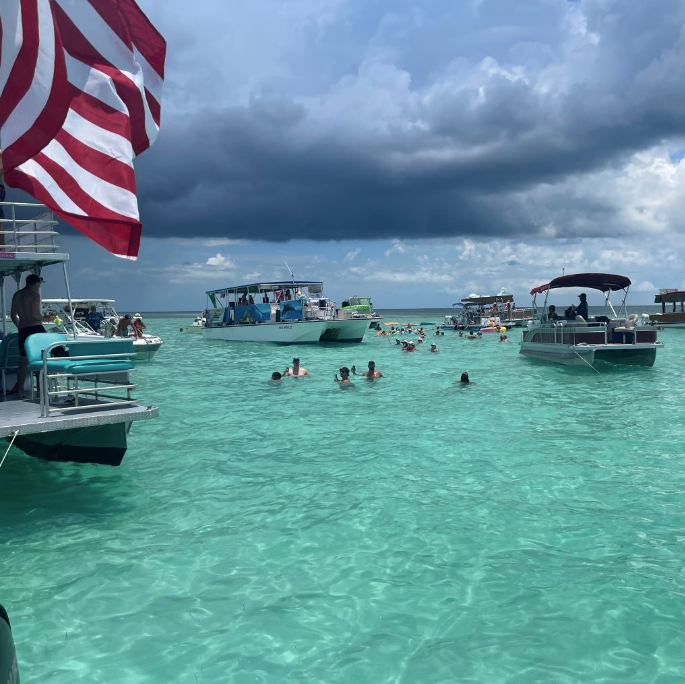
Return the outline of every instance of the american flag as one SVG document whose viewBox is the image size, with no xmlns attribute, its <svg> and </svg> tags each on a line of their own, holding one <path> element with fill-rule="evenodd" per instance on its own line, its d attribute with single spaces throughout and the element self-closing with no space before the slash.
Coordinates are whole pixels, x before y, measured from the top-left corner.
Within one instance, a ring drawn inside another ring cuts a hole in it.
<svg viewBox="0 0 685 684">
<path fill-rule="evenodd" d="M 6 184 L 23 189 L 55 212 L 60 217 L 116 255 L 133 259 L 137 258 L 142 227 L 139 220 L 133 159 L 153 143 L 159 131 L 166 42 L 133 0 L 0 0 L 0 144 Z"/>
</svg>

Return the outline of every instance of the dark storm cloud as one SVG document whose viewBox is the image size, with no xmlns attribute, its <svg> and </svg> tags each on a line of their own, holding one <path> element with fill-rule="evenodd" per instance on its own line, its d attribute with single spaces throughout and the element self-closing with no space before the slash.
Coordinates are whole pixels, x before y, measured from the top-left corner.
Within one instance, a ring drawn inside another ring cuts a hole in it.
<svg viewBox="0 0 685 684">
<path fill-rule="evenodd" d="M 619 231 L 611 198 L 582 199 L 554 189 L 555 184 L 624 163 L 630 154 L 685 134 L 685 10 L 681 2 L 630 3 L 599 0 L 570 4 L 562 2 L 500 2 L 481 2 L 479 15 L 464 29 L 465 12 L 433 4 L 418 19 L 399 2 L 393 15 L 376 16 L 374 32 L 365 24 L 367 50 L 359 48 L 356 68 L 314 96 L 256 88 L 247 105 L 204 109 L 182 116 L 167 112 L 159 142 L 137 162 L 142 217 L 148 236 L 225 237 L 272 241 L 442 237 L 476 235 L 535 236 L 552 221 L 562 236 L 601 235 Z M 330 40 L 331 54 L 345 53 L 341 41 Z M 447 47 L 436 43 L 452 27 Z"/>
</svg>

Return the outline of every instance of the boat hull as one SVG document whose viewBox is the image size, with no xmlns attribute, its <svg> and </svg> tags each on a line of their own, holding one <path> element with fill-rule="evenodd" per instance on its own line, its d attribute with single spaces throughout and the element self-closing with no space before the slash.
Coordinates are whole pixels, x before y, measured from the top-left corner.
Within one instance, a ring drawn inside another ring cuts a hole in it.
<svg viewBox="0 0 685 684">
<path fill-rule="evenodd" d="M 326 321 L 291 321 L 293 322 L 270 323 L 243 325 L 231 325 L 215 327 L 203 327 L 203 335 L 205 339 L 241 342 L 261 342 L 283 344 L 318 344 L 325 329 Z"/>
<path fill-rule="evenodd" d="M 363 339 L 365 333 L 369 328 L 369 319 L 357 318 L 359 319 L 348 319 L 327 321 L 323 333 L 320 338 L 320 341 L 326 343 L 360 343 Z"/>
<path fill-rule="evenodd" d="M 657 350 L 654 346 L 644 348 L 634 345 L 607 345 L 603 347 L 569 347 L 559 348 L 554 345 L 541 345 L 527 346 L 522 343 L 520 353 L 526 357 L 569 366 L 593 366 L 599 361 L 620 365 L 629 365 L 650 367 L 654 365 Z"/>
<path fill-rule="evenodd" d="M 660 326 L 671 328 L 685 328 L 685 314 L 649 314 L 649 322 L 651 325 Z"/>
<path fill-rule="evenodd" d="M 121 464 L 127 449 L 127 435 L 132 422 L 96 425 L 85 427 L 18 435 L 13 443 L 27 455 L 49 461 L 87 463 L 116 466 Z"/>
<path fill-rule="evenodd" d="M 185 333 L 201 333 L 203 329 L 203 326 L 199 325 L 191 325 L 184 327 L 180 328 L 180 332 Z"/>
<path fill-rule="evenodd" d="M 151 336 L 149 337 L 138 338 L 134 340 L 133 347 L 135 354 L 134 360 L 137 362 L 152 361 L 154 356 L 163 344 L 161 338 Z"/>
</svg>

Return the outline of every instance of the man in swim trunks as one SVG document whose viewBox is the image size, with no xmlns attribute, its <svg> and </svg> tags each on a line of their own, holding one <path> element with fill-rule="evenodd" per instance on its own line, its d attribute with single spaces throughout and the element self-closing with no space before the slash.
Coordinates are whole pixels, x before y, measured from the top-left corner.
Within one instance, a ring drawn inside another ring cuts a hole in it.
<svg viewBox="0 0 685 684">
<path fill-rule="evenodd" d="M 46 332 L 42 323 L 52 321 L 52 316 L 43 316 L 41 306 L 40 287 L 43 281 L 39 275 L 29 274 L 26 279 L 24 288 L 17 291 L 13 297 L 11 307 L 11 317 L 18 329 L 18 338 L 20 354 L 20 363 L 17 376 L 18 399 L 24 399 L 24 386 L 28 369 L 25 346 L 26 339 L 32 334 Z"/>
</svg>

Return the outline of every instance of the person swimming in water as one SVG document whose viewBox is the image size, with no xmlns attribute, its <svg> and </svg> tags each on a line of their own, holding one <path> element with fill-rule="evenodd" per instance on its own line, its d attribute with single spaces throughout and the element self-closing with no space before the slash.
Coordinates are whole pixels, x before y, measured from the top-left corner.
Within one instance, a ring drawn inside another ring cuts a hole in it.
<svg viewBox="0 0 685 684">
<path fill-rule="evenodd" d="M 368 361 L 368 370 L 361 373 L 360 375 L 370 380 L 379 378 L 384 377 L 381 371 L 376 370 L 375 361 Z M 356 366 L 352 365 L 351 370 L 352 374 L 358 375 L 356 368 Z"/>
<path fill-rule="evenodd" d="M 470 381 L 468 372 L 464 371 L 461 375 L 460 379 L 458 383 L 460 385 L 466 386 L 467 385 L 474 385 L 475 383 L 471 381 Z"/>
<path fill-rule="evenodd" d="M 284 376 L 301 377 L 306 376 L 310 376 L 311 374 L 307 369 L 300 365 L 300 360 L 298 357 L 294 357 L 292 363 L 292 367 L 286 368 L 283 374 Z"/>
<path fill-rule="evenodd" d="M 349 377 L 350 371 L 347 367 L 342 367 L 339 369 L 340 379 L 336 373 L 334 381 L 342 385 L 352 385 L 351 381 Z"/>
</svg>

